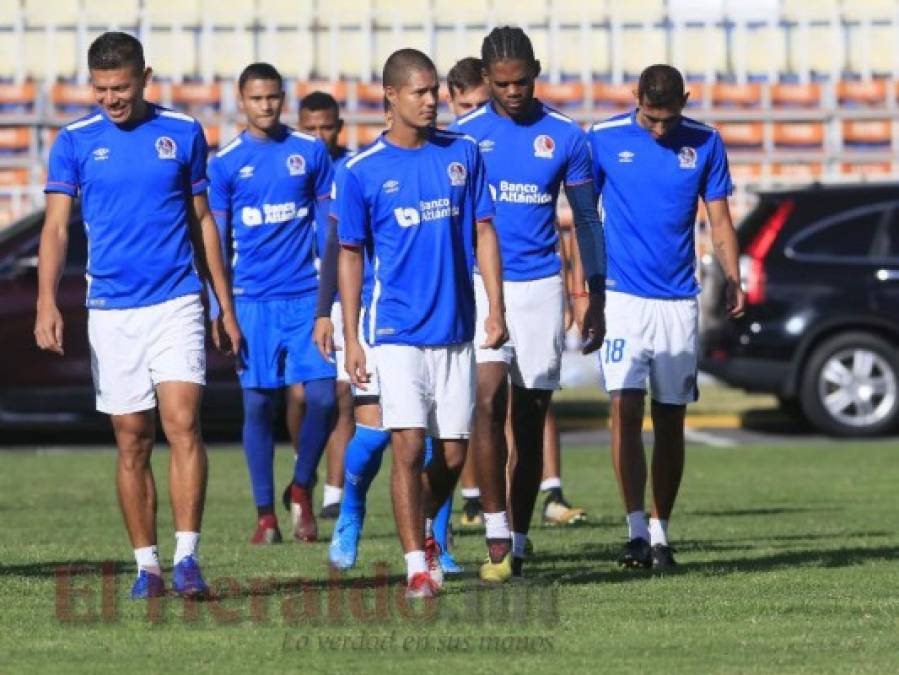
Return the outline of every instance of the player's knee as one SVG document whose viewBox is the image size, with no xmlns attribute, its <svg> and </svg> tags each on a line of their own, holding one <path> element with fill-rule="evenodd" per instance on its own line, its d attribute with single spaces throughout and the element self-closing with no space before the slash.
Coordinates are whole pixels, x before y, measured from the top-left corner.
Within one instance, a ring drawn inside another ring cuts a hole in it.
<svg viewBox="0 0 899 675">
<path fill-rule="evenodd" d="M 612 406 L 614 415 L 622 426 L 629 427 L 637 426 L 642 427 L 642 423 L 644 415 L 644 405 L 642 396 L 638 397 L 627 395 L 618 395 L 613 398 Z"/>
<path fill-rule="evenodd" d="M 334 383 L 334 379 L 322 379 L 308 382 L 305 387 L 306 391 L 306 414 L 321 419 L 325 418 L 330 420 L 336 408 L 336 396 Z"/>
<path fill-rule="evenodd" d="M 116 434 L 119 451 L 119 463 L 127 470 L 132 471 L 144 469 L 149 466 L 153 442 L 153 435 L 145 430 L 130 430 L 126 431 L 120 431 Z"/>
<path fill-rule="evenodd" d="M 502 420 L 507 410 L 507 398 L 504 391 L 500 388 L 488 387 L 483 387 L 479 386 L 476 393 L 476 398 L 475 405 L 477 414 L 493 420 Z"/>
<path fill-rule="evenodd" d="M 243 392 L 243 404 L 245 421 L 262 422 L 270 422 L 274 415 L 274 409 L 275 403 L 274 396 L 266 390 L 250 389 L 245 389 Z"/>
</svg>

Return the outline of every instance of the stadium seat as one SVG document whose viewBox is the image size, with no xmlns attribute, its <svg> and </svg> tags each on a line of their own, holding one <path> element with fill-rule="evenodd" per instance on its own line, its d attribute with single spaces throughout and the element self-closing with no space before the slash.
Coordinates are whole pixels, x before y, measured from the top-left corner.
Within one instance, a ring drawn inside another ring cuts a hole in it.
<svg viewBox="0 0 899 675">
<path fill-rule="evenodd" d="M 668 31 L 667 27 L 647 19 L 646 24 L 626 24 L 621 28 L 617 50 L 618 58 L 613 54 L 612 59 L 612 69 L 614 74 L 616 62 L 620 64 L 621 71 L 625 78 L 637 78 L 644 68 L 650 64 L 667 62 L 667 47 Z"/>
<path fill-rule="evenodd" d="M 779 74 L 787 70 L 787 40 L 783 28 L 777 24 L 776 17 L 769 21 L 750 21 L 740 24 L 736 24 L 733 30 L 730 52 L 734 73 L 751 81 L 775 82 Z"/>
<path fill-rule="evenodd" d="M 736 162 L 729 165 L 731 176 L 735 183 L 749 183 L 757 181 L 761 178 L 762 172 L 762 166 L 758 163 L 752 163 Z"/>
<path fill-rule="evenodd" d="M 297 81 L 294 86 L 294 90 L 297 102 L 310 93 L 316 91 L 320 91 L 331 94 L 342 108 L 347 105 L 347 82 L 341 81 L 311 80 L 313 81 Z"/>
<path fill-rule="evenodd" d="M 51 87 L 50 94 L 50 103 L 54 112 L 65 114 L 84 114 L 97 106 L 96 98 L 90 85 L 86 84 L 77 84 L 70 82 L 58 82 Z"/>
<path fill-rule="evenodd" d="M 200 20 L 214 26 L 223 27 L 243 28 L 254 21 L 256 12 L 255 11 L 255 0 L 229 0 L 225 2 L 218 0 L 200 0 L 198 9 Z"/>
<path fill-rule="evenodd" d="M 304 23 L 308 24 L 312 18 L 312 4 L 306 0 L 257 0 L 257 14 L 259 22 L 263 25 L 270 22 L 278 26 L 284 26 L 295 27 Z"/>
<path fill-rule="evenodd" d="M 893 174 L 893 169 L 890 162 L 845 162 L 841 164 L 841 171 L 843 175 L 858 177 L 863 179 L 878 178 Z"/>
<path fill-rule="evenodd" d="M 222 95 L 221 85 L 217 83 L 205 83 L 196 81 L 172 85 L 171 99 L 173 107 L 194 116 L 200 116 L 218 111 L 221 107 Z"/>
<path fill-rule="evenodd" d="M 810 122 L 778 122 L 773 124 L 773 140 L 776 148 L 797 149 L 823 149 L 825 131 L 824 124 L 820 122 Z"/>
<path fill-rule="evenodd" d="M 776 163 L 772 165 L 771 170 L 772 176 L 776 178 L 792 182 L 808 182 L 822 178 L 823 173 L 823 165 L 819 162 L 804 162 L 800 163 Z"/>
<path fill-rule="evenodd" d="M 880 149 L 890 146 L 892 138 L 892 122 L 886 118 L 882 120 L 843 120 L 842 125 L 842 136 L 844 145 L 857 149 Z"/>
<path fill-rule="evenodd" d="M 198 27 L 201 21 L 200 0 L 143 0 L 147 21 L 155 26 L 165 26 Z"/>
<path fill-rule="evenodd" d="M 728 72 L 726 44 L 726 33 L 714 24 L 702 25 L 691 23 L 675 22 L 671 33 L 673 65 L 679 68 L 685 77 L 708 80 L 718 73 Z"/>
<path fill-rule="evenodd" d="M 715 125 L 719 132 L 722 139 L 727 147 L 739 150 L 754 149 L 761 149 L 763 145 L 764 137 L 763 123 L 759 121 L 753 122 L 723 122 Z"/>
<path fill-rule="evenodd" d="M 704 84 L 704 82 L 695 80 L 688 80 L 685 84 L 686 91 L 690 94 L 687 103 L 688 108 L 704 107 L 708 94 L 709 87 Z"/>
<path fill-rule="evenodd" d="M 613 84 L 606 82 L 599 81 L 593 83 L 593 95 L 594 105 L 600 108 L 619 110 L 622 111 L 632 109 L 635 105 L 635 93 L 637 82 L 627 82 L 619 84 Z"/>
<path fill-rule="evenodd" d="M 778 83 L 771 86 L 770 91 L 771 103 L 773 107 L 790 108 L 814 108 L 821 105 L 821 89 L 818 83 Z"/>
<path fill-rule="evenodd" d="M 378 137 L 384 129 L 384 124 L 376 125 L 360 124 L 355 126 L 356 148 L 358 148 L 371 143 L 378 138 Z M 352 138 L 350 139 L 350 145 L 352 145 Z M 351 129 L 350 135 L 351 137 L 353 132 Z"/>
<path fill-rule="evenodd" d="M 32 127 L 24 126 L 10 127 L 0 126 L 0 155 L 24 155 L 36 149 L 36 144 L 32 140 Z"/>
<path fill-rule="evenodd" d="M 71 30 L 36 30 L 23 33 L 23 48 L 18 57 L 22 61 L 25 77 L 52 82 L 59 78 L 68 79 L 74 77 L 77 71 L 77 58 L 83 58 L 83 54 L 77 54 L 77 41 L 75 32 Z"/>
<path fill-rule="evenodd" d="M 384 95 L 383 88 L 380 82 L 365 83 L 359 82 L 356 86 L 357 98 L 360 108 L 370 110 L 383 110 L 383 101 Z"/>
<path fill-rule="evenodd" d="M 517 25 L 527 29 L 537 24 L 542 24 L 546 22 L 549 2 L 545 0 L 518 0 L 514 3 L 508 2 L 499 2 L 494 5 L 493 13 L 493 19 L 496 25 Z M 535 44 L 535 53 L 540 54 L 537 50 Z"/>
<path fill-rule="evenodd" d="M 210 152 L 214 152 L 220 147 L 221 141 L 221 129 L 220 125 L 214 124 L 203 124 L 203 130 Z"/>
<path fill-rule="evenodd" d="M 886 105 L 887 99 L 887 93 L 886 81 L 882 79 L 861 80 L 845 79 L 840 81 L 837 87 L 837 99 L 840 105 L 849 106 L 865 106 L 876 107 Z"/>
<path fill-rule="evenodd" d="M 746 108 L 759 106 L 761 102 L 761 85 L 757 83 L 742 83 L 718 82 L 712 85 L 712 105 L 718 107 L 737 107 Z"/>
<path fill-rule="evenodd" d="M 239 25 L 229 29 L 216 29 L 211 31 L 208 42 L 208 49 L 200 53 L 199 71 L 203 74 L 210 75 L 214 78 L 236 79 L 247 64 L 255 61 L 253 32 Z"/>
<path fill-rule="evenodd" d="M 572 81 L 555 84 L 543 81 L 538 81 L 536 87 L 536 95 L 544 102 L 551 106 L 561 110 L 580 109 L 584 107 L 584 85 L 578 81 Z"/>
<path fill-rule="evenodd" d="M 147 31 L 144 43 L 144 48 L 147 64 L 152 67 L 157 77 L 171 80 L 175 82 L 181 82 L 184 78 L 194 77 L 198 75 L 196 46 L 194 38 L 194 33 L 189 30 L 173 26 L 166 28 L 154 28 Z"/>
<path fill-rule="evenodd" d="M 442 25 L 451 25 L 460 22 L 464 24 L 485 25 L 484 0 L 433 0 L 433 14 L 435 23 Z"/>
<path fill-rule="evenodd" d="M 50 2 L 43 0 L 24 0 L 22 7 L 26 26 L 34 27 L 61 26 L 73 27 L 78 23 L 78 19 L 81 8 L 79 0 L 54 0 Z"/>
<path fill-rule="evenodd" d="M 12 83 L 6 82 L 0 83 L 0 115 L 7 115 L 11 114 L 20 115 L 33 113 L 35 109 L 36 99 L 36 87 L 34 82 L 30 81 L 26 81 L 21 83 Z"/>
<path fill-rule="evenodd" d="M 109 28 L 115 27 L 122 28 L 137 26 L 140 19 L 140 5 L 139 0 L 117 0 L 113 2 L 106 0 L 84 0 L 83 11 L 88 24 L 102 23 Z"/>
</svg>

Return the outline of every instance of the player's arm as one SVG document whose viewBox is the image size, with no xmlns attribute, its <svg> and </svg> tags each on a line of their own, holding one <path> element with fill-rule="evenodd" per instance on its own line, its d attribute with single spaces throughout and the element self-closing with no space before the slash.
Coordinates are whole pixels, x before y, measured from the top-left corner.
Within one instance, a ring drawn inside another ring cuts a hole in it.
<svg viewBox="0 0 899 675">
<path fill-rule="evenodd" d="M 484 219 L 476 221 L 476 253 L 479 271 L 482 278 L 488 299 L 488 315 L 485 321 L 485 342 L 479 347 L 496 349 L 503 345 L 508 339 L 508 332 L 505 320 L 505 311 L 502 281 L 502 265 L 498 240 L 492 220 Z"/>
<path fill-rule="evenodd" d="M 571 286 L 569 290 L 572 306 L 573 319 L 579 330 L 583 330 L 583 325 L 589 301 L 589 294 L 587 289 L 583 266 L 581 262 L 580 250 L 576 234 L 571 234 L 570 239 L 569 261 L 570 267 L 570 282 Z"/>
<path fill-rule="evenodd" d="M 63 355 L 63 319 L 57 305 L 57 290 L 65 263 L 68 243 L 68 225 L 73 199 L 69 194 L 51 192 L 46 195 L 45 219 L 41 233 L 38 257 L 38 293 L 34 334 L 38 347 Z"/>
<path fill-rule="evenodd" d="M 360 244 L 341 244 L 339 252 L 338 273 L 344 329 L 345 368 L 351 379 L 352 384 L 364 390 L 365 384 L 369 382 L 364 351 L 361 346 L 358 330 L 360 314 L 364 256 L 364 247 Z"/>
<path fill-rule="evenodd" d="M 604 231 L 597 210 L 597 199 L 593 182 L 587 180 L 576 184 L 566 184 L 566 195 L 572 210 L 578 247 L 578 258 L 583 269 L 581 275 L 585 277 L 588 291 L 587 304 L 582 325 L 583 353 L 588 354 L 602 347 L 605 334 L 605 319 L 604 315 L 605 297 L 606 258 Z"/>
<path fill-rule="evenodd" d="M 216 297 L 220 310 L 218 320 L 221 326 L 220 337 L 227 337 L 228 344 L 217 346 L 230 355 L 238 355 L 242 342 L 242 336 L 236 320 L 231 289 L 230 276 L 224 262 L 222 245 L 217 224 L 209 208 L 207 196 L 204 192 L 193 195 L 189 203 L 188 222 L 198 270 L 204 280 L 208 281 Z"/>
<path fill-rule="evenodd" d="M 710 224 L 710 235 L 716 258 L 724 271 L 726 282 L 727 311 L 729 315 L 736 318 L 743 315 L 745 308 L 745 297 L 740 283 L 739 262 L 739 248 L 736 234 L 726 198 L 711 200 L 706 203 Z"/>
<path fill-rule="evenodd" d="M 333 336 L 333 325 L 330 318 L 334 296 L 338 289 L 338 270 L 339 248 L 336 220 L 327 217 L 327 226 L 324 250 L 320 261 L 319 276 L 319 282 L 316 311 L 316 319 L 313 334 L 313 340 L 324 358 L 329 359 L 334 351 Z"/>
</svg>

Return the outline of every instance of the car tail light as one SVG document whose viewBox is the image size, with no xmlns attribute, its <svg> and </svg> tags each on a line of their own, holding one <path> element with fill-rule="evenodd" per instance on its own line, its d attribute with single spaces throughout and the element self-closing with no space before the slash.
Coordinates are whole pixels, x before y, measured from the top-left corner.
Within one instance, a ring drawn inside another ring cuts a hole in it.
<svg viewBox="0 0 899 675">
<path fill-rule="evenodd" d="M 746 292 L 746 301 L 750 304 L 759 304 L 763 302 L 765 297 L 766 276 L 764 262 L 779 234 L 794 208 L 794 203 L 791 199 L 780 203 L 762 226 L 740 259 L 741 280 Z"/>
</svg>

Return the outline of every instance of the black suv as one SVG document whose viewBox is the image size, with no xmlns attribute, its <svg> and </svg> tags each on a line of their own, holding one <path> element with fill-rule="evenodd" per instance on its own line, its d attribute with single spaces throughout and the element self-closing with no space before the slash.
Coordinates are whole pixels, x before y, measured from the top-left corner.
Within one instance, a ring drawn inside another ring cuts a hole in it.
<svg viewBox="0 0 899 675">
<path fill-rule="evenodd" d="M 737 228 L 742 282 L 748 299 L 745 316 L 736 321 L 723 318 L 724 288 L 722 272 L 715 263 L 703 264 L 701 369 L 732 385 L 751 391 L 777 394 L 785 410 L 801 414 L 817 428 L 835 435 L 868 436 L 893 431 L 899 424 L 899 184 L 814 185 L 799 189 L 760 192 L 756 207 Z"/>
</svg>

